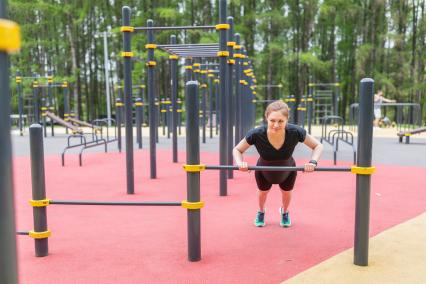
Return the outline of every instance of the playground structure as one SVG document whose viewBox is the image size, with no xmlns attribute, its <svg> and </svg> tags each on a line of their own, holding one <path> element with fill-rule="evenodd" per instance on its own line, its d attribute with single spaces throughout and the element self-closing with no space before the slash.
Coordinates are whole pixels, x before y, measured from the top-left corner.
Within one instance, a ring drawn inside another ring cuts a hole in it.
<svg viewBox="0 0 426 284">
<path fill-rule="evenodd" d="M 408 144 L 410 143 L 410 138 L 412 135 L 419 134 L 425 132 L 426 132 L 426 127 L 420 127 L 411 130 L 407 130 L 398 132 L 397 135 L 399 138 L 399 143 L 402 143 L 403 141 L 404 136 L 405 138 L 405 143 Z"/>
<path fill-rule="evenodd" d="M 18 70 L 15 77 L 16 87 L 16 92 L 18 100 L 18 126 L 21 137 L 23 135 L 23 130 L 25 126 L 25 120 L 28 123 L 40 123 L 41 119 L 40 111 L 44 112 L 47 111 L 55 113 L 56 100 L 53 94 L 53 88 L 58 88 L 62 89 L 64 100 L 64 116 L 65 118 L 72 115 L 69 108 L 69 86 L 67 80 L 60 83 L 54 81 L 53 75 L 52 71 L 48 71 L 46 77 L 41 77 L 35 73 L 31 76 L 22 76 Z M 24 95 L 24 84 L 26 79 L 32 80 L 31 85 L 32 95 Z M 43 79 L 47 80 L 44 84 L 40 83 Z M 54 135 L 53 124 L 52 122 L 52 135 Z M 43 120 L 44 127 L 47 121 Z M 42 91 L 47 90 L 47 94 Z"/>
<path fill-rule="evenodd" d="M 35 239 L 35 254 L 40 257 L 48 255 L 48 239 L 52 233 L 48 230 L 46 206 L 51 205 L 86 205 L 109 206 L 182 206 L 188 210 L 188 261 L 201 261 L 200 209 L 204 206 L 204 202 L 200 201 L 200 172 L 204 170 L 238 170 L 237 166 L 205 165 L 200 163 L 199 134 L 199 103 L 198 99 L 199 83 L 195 81 L 186 82 L 187 134 L 187 161 L 183 167 L 187 174 L 187 195 L 188 199 L 181 202 L 133 202 L 111 201 L 69 200 L 53 200 L 46 198 L 45 183 L 43 143 L 41 125 L 33 125 L 30 129 L 30 138 L 31 150 L 33 199 L 29 202 L 34 208 L 34 231 L 19 231 L 17 235 L 28 235 Z M 316 168 L 315 171 L 349 172 L 357 174 L 356 193 L 356 209 L 354 250 L 354 264 L 362 266 L 368 265 L 369 215 L 370 191 L 371 175 L 376 169 L 371 166 L 372 146 L 372 127 L 371 123 L 372 113 L 373 79 L 362 79 L 361 84 L 361 93 L 360 97 L 362 108 L 362 115 L 359 124 L 359 131 L 358 139 L 364 143 L 358 143 L 360 153 L 356 166 L 348 167 Z M 267 167 L 256 166 L 248 168 L 252 170 L 285 171 L 303 171 L 304 167 Z"/>
<path fill-rule="evenodd" d="M 203 170 L 219 170 L 230 177 L 232 172 L 238 168 L 228 164 L 222 165 L 210 165 L 206 166 L 200 163 L 199 143 L 198 141 L 200 128 L 198 123 L 200 118 L 202 119 L 203 129 L 203 140 L 205 140 L 206 108 L 205 92 L 202 96 L 201 104 L 203 109 L 200 113 L 199 106 L 199 91 L 205 91 L 206 88 L 199 83 L 192 81 L 186 84 L 187 94 L 187 121 L 186 125 L 187 129 L 187 163 L 184 167 L 187 173 L 188 183 L 188 200 L 180 202 L 121 202 L 85 201 L 51 200 L 47 199 L 45 193 L 38 191 L 44 184 L 44 165 L 34 169 L 33 185 L 39 189 L 35 190 L 31 204 L 34 208 L 34 231 L 22 232 L 18 232 L 18 234 L 31 236 L 35 239 L 37 256 L 44 256 L 48 254 L 48 248 L 47 243 L 50 232 L 47 227 L 46 216 L 46 206 L 51 204 L 54 205 L 96 205 L 117 206 L 121 205 L 126 206 L 182 206 L 188 210 L 188 259 L 191 261 L 197 261 L 201 259 L 200 225 L 200 213 L 203 203 L 200 199 L 200 172 Z M 364 141 L 358 144 L 359 153 L 357 166 L 340 168 L 318 168 L 317 171 L 353 172 L 357 174 L 356 205 L 355 232 L 355 241 L 354 264 L 363 266 L 368 264 L 368 245 L 369 213 L 370 179 L 374 169 L 371 165 L 371 152 L 372 144 L 370 116 L 372 107 L 368 105 L 373 92 L 373 81 L 370 79 L 364 79 L 361 83 L 361 105 L 360 112 L 358 141 Z M 38 142 L 32 142 L 31 145 L 34 164 L 42 162 L 44 158 L 43 153 L 41 126 L 34 126 L 29 129 L 32 133 L 31 138 Z M 336 147 L 335 156 L 338 148 L 338 141 L 349 140 L 349 135 L 338 129 L 334 134 L 330 133 L 326 134 L 324 139 L 333 142 Z M 0 134 L 0 142 L 5 146 L 6 152 L 0 151 L 0 161 L 8 162 L 10 158 L 10 148 L 7 143 L 3 144 L 5 138 L 11 140 L 6 135 Z M 300 171 L 304 169 L 300 167 L 280 167 L 276 168 L 270 167 L 250 167 L 251 170 L 286 171 Z M 2 165 L 0 168 L 0 177 L 6 177 L 4 184 L 7 185 L 3 188 L 12 188 L 12 183 L 8 184 L 11 179 L 10 170 Z M 2 202 L 2 216 L 6 216 L 7 220 L 13 224 L 13 208 L 12 210 Z M 3 246 L 0 247 L 2 252 L 6 251 L 7 262 L 16 260 L 16 256 L 13 252 L 14 247 L 14 243 L 7 240 L 6 245 L 12 245 L 12 252 L 9 250 L 3 250 Z M 102 133 L 101 127 L 93 121 L 93 124 L 80 125 L 92 128 L 92 134 Z M 2 47 L 0 43 L 0 80 L 3 80 L 2 76 L 4 68 Z M 2 277 L 14 277 L 17 269 L 9 265 L 5 269 L 11 270 Z M 129 124 L 133 124 L 133 119 L 129 119 L 129 108 L 126 106 L 126 112 L 122 114 L 126 116 L 126 132 Z M 79 139 L 80 129 L 74 125 L 70 124 L 75 129 L 68 127 L 74 133 L 69 137 L 74 136 Z M 133 162 L 133 156 L 125 154 L 128 156 L 127 163 L 127 177 L 128 185 L 127 189 L 129 189 L 129 162 Z M 140 112 L 136 111 L 136 124 L 142 124 L 141 119 Z M 44 114 L 51 119 L 57 119 L 55 115 L 47 111 Z M 251 118 L 250 106 L 253 107 L 249 102 L 247 116 L 243 119 Z M 222 178 L 219 191 L 221 196 L 227 195 L 223 193 Z M 223 123 L 222 116 L 216 116 L 221 122 L 220 132 L 222 132 Z M 176 137 L 176 123 L 169 128 L 174 129 L 174 133 L 173 137 Z M 324 133 L 327 133 L 327 124 L 324 123 L 326 116 L 323 121 Z M 169 114 L 170 109 L 165 108 L 167 112 L 162 112 L 158 106 L 156 111 Z M 0 200 L 11 201 L 11 198 L 4 198 L 3 193 Z M 170 112 L 178 113 L 178 108 L 172 108 Z M 158 140 L 158 121 L 155 125 L 157 129 L 156 136 Z M 239 125 L 241 131 L 244 126 L 235 122 L 235 126 Z M 123 9 L 123 14 L 130 13 L 130 9 L 126 12 L 127 9 Z M 237 120 L 242 114 L 240 108 L 240 113 L 236 114 Z M 0 235 L 3 236 L 3 227 L 0 227 Z M 152 62 L 148 64 L 148 68 L 155 66 Z M 125 97 L 125 103 L 128 107 L 128 97 Z M 222 83 L 218 81 L 217 87 L 222 87 Z M 123 57 L 131 57 L 130 54 L 124 54 Z M 79 122 L 68 119 L 69 122 L 77 123 Z M 171 115 L 170 121 L 176 122 Z M 86 147 L 88 143 L 80 141 Z M 353 135 L 351 143 L 354 150 L 353 139 Z M 198 77 L 199 82 L 203 80 L 203 78 Z M 210 116 L 210 124 L 214 119 Z M 60 123 L 68 123 L 65 119 Z M 232 144 L 228 142 L 224 143 L 228 146 Z M 0 268 L 0 276 L 4 270 Z M 0 107 L 1 113 L 3 113 L 3 107 Z M 236 131 L 235 139 L 237 139 L 237 133 L 240 131 Z M 5 83 L 6 91 L 9 86 Z M 229 66 L 234 64 L 226 62 Z M 231 123 L 231 132 L 231 136 L 233 127 Z M 132 149 L 127 148 L 126 153 Z M 232 72 L 227 75 L 233 76 Z M 82 163 L 80 153 L 80 164 Z M 250 92 L 251 87 L 246 91 Z M 1 98 L 3 96 L 0 89 Z M 215 102 L 219 102 L 218 97 Z M 211 105 L 214 100 L 210 100 Z M 140 139 L 140 149 L 142 142 Z M 6 214 L 4 214 L 3 210 L 6 210 Z M 6 233 L 9 228 L 6 227 Z M 218 110 L 215 114 L 219 114 Z M 210 130 L 212 134 L 212 126 Z M 224 113 L 228 115 L 231 113 Z M 68 146 L 70 146 L 69 139 Z"/>
<path fill-rule="evenodd" d="M 356 152 L 354 142 L 354 137 L 352 133 L 343 129 L 345 124 L 343 117 L 331 115 L 322 117 L 321 137 L 320 140 L 321 143 L 326 142 L 333 147 L 333 161 L 335 166 L 337 159 L 337 154 L 339 147 L 339 141 L 347 144 L 352 147 L 353 155 L 353 163 L 356 164 Z M 327 126 L 335 125 L 334 129 L 327 131 Z"/>
<path fill-rule="evenodd" d="M 173 141 L 173 162 L 177 162 L 177 72 L 177 59 L 185 56 L 185 80 L 189 81 L 196 77 L 196 73 L 209 70 L 197 69 L 193 71 L 193 67 L 200 67 L 201 63 L 193 66 L 192 59 L 199 58 L 219 58 L 219 91 L 220 97 L 216 101 L 220 102 L 219 110 L 220 140 L 220 164 L 225 165 L 232 163 L 232 147 L 234 142 L 233 125 L 235 124 L 236 132 L 235 139 L 241 139 L 243 135 L 254 123 L 254 114 L 252 101 L 253 91 L 252 87 L 256 82 L 253 71 L 247 58 L 243 47 L 239 45 L 239 36 L 235 35 L 234 43 L 233 17 L 226 18 L 226 1 L 220 1 L 219 25 L 212 26 L 154 27 L 154 20 L 147 20 L 147 27 L 130 27 L 130 11 L 123 8 L 123 21 L 121 30 L 123 34 L 124 88 L 124 103 L 125 109 L 131 109 L 132 72 L 131 65 L 133 54 L 131 47 L 131 33 L 142 32 L 147 32 L 147 42 L 145 46 L 148 52 L 147 63 L 147 89 L 149 110 L 150 140 L 150 175 L 152 179 L 156 179 L 156 141 L 157 137 L 156 122 L 156 114 L 160 110 L 155 108 L 154 78 L 156 62 L 154 60 L 154 52 L 156 48 L 160 48 L 170 54 L 171 74 L 172 78 L 171 83 L 172 88 L 171 103 L 172 113 L 171 118 Z M 170 39 L 171 44 L 156 44 L 154 40 L 154 31 L 165 30 L 194 30 L 192 29 L 211 30 L 219 30 L 219 44 L 176 44 L 176 37 L 172 35 Z M 127 193 L 133 194 L 134 190 L 133 157 L 133 137 L 131 119 L 131 113 L 126 111 L 125 115 L 126 143 Z M 233 172 L 224 170 L 220 172 L 221 188 L 221 195 L 226 195 L 226 181 L 228 177 L 232 178 Z M 235 81 L 241 83 L 236 86 L 235 105 L 235 113 L 232 96 L 233 73 L 235 74 Z M 201 113 L 205 117 L 206 111 Z M 237 71 L 233 72 L 234 66 Z"/>
<path fill-rule="evenodd" d="M 313 111 L 314 115 L 313 119 L 315 124 L 321 124 L 321 118 L 325 116 L 338 115 L 338 106 L 340 99 L 340 83 L 309 83 L 308 86 L 309 87 L 308 96 L 313 99 Z"/>
</svg>

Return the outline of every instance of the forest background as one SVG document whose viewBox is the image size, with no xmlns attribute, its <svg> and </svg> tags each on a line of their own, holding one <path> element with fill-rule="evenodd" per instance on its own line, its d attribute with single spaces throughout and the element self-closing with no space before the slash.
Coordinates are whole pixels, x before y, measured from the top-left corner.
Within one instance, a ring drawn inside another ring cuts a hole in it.
<svg viewBox="0 0 426 284">
<path fill-rule="evenodd" d="M 385 96 L 401 102 L 411 102 L 420 103 L 423 110 L 426 101 L 425 64 L 425 37 L 426 31 L 425 0 L 228 0 L 228 16 L 234 16 L 235 32 L 239 33 L 252 61 L 259 86 L 278 85 L 283 87 L 259 87 L 256 94 L 261 99 L 277 99 L 293 95 L 299 99 L 308 93 L 308 83 L 340 83 L 341 92 L 340 115 L 347 116 L 350 104 L 358 101 L 357 97 L 360 78 L 369 77 L 375 79 L 375 88 L 384 90 Z M 120 31 L 122 5 L 132 7 L 132 26 L 146 26 L 147 19 L 154 19 L 154 26 L 213 25 L 218 23 L 218 0 L 212 0 L 90 0 L 10 0 L 9 4 L 10 18 L 19 23 L 22 29 L 22 51 L 12 57 L 12 75 L 18 70 L 26 77 L 35 72 L 44 76 L 48 70 L 53 70 L 56 81 L 69 80 L 73 94 L 72 107 L 81 118 L 89 120 L 106 116 L 104 47 L 102 33 L 108 31 L 109 71 L 113 96 L 117 95 L 117 80 L 122 77 L 122 59 L 120 55 L 122 48 L 122 39 Z M 134 61 L 133 84 L 144 84 L 146 68 L 143 61 L 147 54 L 144 48 L 146 37 L 143 32 L 133 37 L 132 48 L 141 61 Z M 156 51 L 157 71 L 157 96 L 170 96 L 170 75 L 167 54 Z M 177 34 L 178 43 L 205 43 L 218 41 L 218 32 L 187 31 Z M 168 43 L 173 30 L 155 33 L 156 42 L 160 44 Z M 59 110 L 64 108 L 58 98 Z M 179 95 L 183 96 L 182 82 Z M 16 110 L 16 95 L 13 101 Z M 27 94 L 31 91 L 26 87 Z"/>
</svg>

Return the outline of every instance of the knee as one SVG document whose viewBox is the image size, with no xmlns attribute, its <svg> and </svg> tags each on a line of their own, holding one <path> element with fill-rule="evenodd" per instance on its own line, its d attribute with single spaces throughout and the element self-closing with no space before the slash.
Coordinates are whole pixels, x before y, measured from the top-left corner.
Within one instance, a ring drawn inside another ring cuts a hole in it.
<svg viewBox="0 0 426 284">
<path fill-rule="evenodd" d="M 260 196 L 266 196 L 269 192 L 271 190 L 267 189 L 269 190 L 263 190 L 259 189 L 258 191 Z"/>
</svg>

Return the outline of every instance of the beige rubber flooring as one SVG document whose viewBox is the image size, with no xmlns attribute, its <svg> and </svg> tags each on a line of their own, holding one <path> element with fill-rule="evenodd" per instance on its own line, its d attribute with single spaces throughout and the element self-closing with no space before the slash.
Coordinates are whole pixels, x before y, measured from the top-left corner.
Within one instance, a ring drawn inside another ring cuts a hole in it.
<svg viewBox="0 0 426 284">
<path fill-rule="evenodd" d="M 369 252 L 369 265 L 365 267 L 357 266 L 353 264 L 353 249 L 349 249 L 307 270 L 284 282 L 286 284 L 311 283 L 320 284 L 324 283 L 361 284 L 367 283 L 382 284 L 426 284 L 426 212 L 419 216 L 406 222 L 391 228 L 381 233 L 370 239 Z"/>
</svg>

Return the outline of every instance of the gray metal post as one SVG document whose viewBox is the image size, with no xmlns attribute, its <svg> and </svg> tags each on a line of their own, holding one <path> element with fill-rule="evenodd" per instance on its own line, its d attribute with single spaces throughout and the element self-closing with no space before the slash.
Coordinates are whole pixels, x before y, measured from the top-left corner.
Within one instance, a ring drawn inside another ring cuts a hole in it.
<svg viewBox="0 0 426 284">
<path fill-rule="evenodd" d="M 31 164 L 32 193 L 32 199 L 35 201 L 46 200 L 45 181 L 44 155 L 42 127 L 38 124 L 34 124 L 30 126 L 30 142 Z M 47 231 L 47 214 L 45 205 L 41 207 L 33 206 L 34 226 L 34 233 L 41 233 Z M 48 256 L 48 237 L 45 238 L 35 238 L 35 253 L 37 257 Z"/>
<path fill-rule="evenodd" d="M 22 83 L 22 79 L 21 74 L 18 70 L 16 73 L 16 82 L 18 101 L 18 109 L 19 117 L 18 124 L 20 135 L 21 136 L 23 136 L 23 97 L 22 90 L 23 92 Z"/>
<path fill-rule="evenodd" d="M 116 119 L 117 133 L 117 137 L 118 149 L 121 154 L 122 146 L 122 137 L 121 133 L 122 117 L 122 110 L 123 104 L 121 98 L 118 96 L 117 95 L 116 102 Z"/>
<path fill-rule="evenodd" d="M 220 66 L 219 67 L 220 86 L 219 90 L 220 104 L 220 137 L 219 141 L 220 159 L 220 165 L 227 165 L 228 160 L 227 157 L 227 116 L 226 107 L 227 103 L 226 96 L 226 91 L 227 57 L 227 38 L 226 29 L 219 29 L 219 55 L 220 53 L 219 62 Z M 220 196 L 227 196 L 227 170 L 220 170 Z M 219 0 L 219 24 L 226 24 L 226 18 L 227 0 Z"/>
<path fill-rule="evenodd" d="M 357 174 L 356 179 L 356 197 L 355 228 L 354 251 L 354 264 L 361 266 L 368 266 L 369 226 L 370 204 L 370 197 L 371 175 L 367 175 Z M 374 80 L 369 78 L 365 78 L 361 80 L 360 87 L 360 100 L 358 132 L 358 148 L 357 167 L 371 167 L 372 157 L 373 110 L 374 86 Z"/>
<path fill-rule="evenodd" d="M 236 33 L 235 36 L 236 45 L 234 46 L 235 52 L 235 83 L 235 110 L 236 114 L 235 127 L 235 145 L 238 144 L 241 139 L 242 134 L 241 124 L 242 120 L 241 113 L 241 96 L 240 71 L 241 67 L 240 50 L 241 49 L 240 42 L 240 34 Z"/>
<path fill-rule="evenodd" d="M 213 82 L 214 74 L 210 73 L 208 73 L 208 77 L 209 99 L 209 132 L 210 138 L 213 138 Z"/>
<path fill-rule="evenodd" d="M 12 153 L 10 131 L 10 105 L 9 64 L 8 50 L 0 49 L 0 130 L 0 217 L 1 215 L 0 228 L 0 283 L 11 284 L 18 283 L 15 232 L 16 232 L 15 225 L 13 191 Z M 6 1 L 0 1 L 0 18 L 6 18 Z M 0 40 L 4 40 L 1 36 Z"/>
<path fill-rule="evenodd" d="M 155 100 L 154 83 L 155 69 L 154 52 L 154 48 L 148 48 L 148 63 L 147 61 L 148 69 L 147 79 L 148 83 L 147 85 L 148 91 L 149 109 L 149 113 L 150 145 L 150 175 L 151 179 L 156 179 L 156 137 L 157 133 L 156 128 L 157 127 L 156 120 L 156 111 Z M 154 35 L 152 30 L 147 30 L 147 44 L 154 44 Z M 153 20 L 147 20 L 147 27 L 153 27 Z"/>
<path fill-rule="evenodd" d="M 204 65 L 201 68 L 200 79 L 198 80 L 202 81 L 201 88 L 201 95 L 202 123 L 202 143 L 206 143 L 206 129 L 207 115 L 206 117 L 207 109 L 207 105 L 206 100 L 207 94 L 206 73 L 207 67 L 208 66 Z"/>
<path fill-rule="evenodd" d="M 124 75 L 124 86 L 125 108 L 125 120 L 126 142 L 126 161 L 127 183 L 127 194 L 134 194 L 134 169 L 133 136 L 132 102 L 132 64 L 131 59 L 132 55 L 130 55 L 131 51 L 131 33 L 124 31 L 123 34 L 123 53 Z M 123 26 L 130 26 L 130 20 L 131 10 L 127 5 L 122 8 L 122 14 L 123 18 L 122 21 Z"/>
<path fill-rule="evenodd" d="M 143 106 L 142 99 L 141 97 L 137 97 L 135 100 L 136 116 L 136 131 L 138 147 L 140 149 L 142 149 L 142 123 L 143 109 L 142 111 Z"/>
<path fill-rule="evenodd" d="M 234 63 L 233 54 L 233 48 L 235 44 L 234 39 L 234 26 L 233 17 L 227 17 L 227 22 L 230 28 L 227 32 L 227 44 L 229 55 L 227 62 L 227 78 L 226 82 L 227 86 L 227 91 L 226 95 L 227 99 L 227 135 L 227 164 L 232 166 L 233 162 L 233 157 L 232 153 L 234 138 L 233 134 L 235 117 L 233 101 L 233 67 Z M 228 178 L 233 179 L 233 171 L 229 169 L 228 174 Z"/>
<path fill-rule="evenodd" d="M 199 112 L 198 83 L 197 81 L 188 81 L 186 84 L 186 131 L 187 129 L 186 138 L 187 165 L 199 165 L 200 161 L 199 124 Z M 200 209 L 188 210 L 187 214 L 188 216 L 188 257 L 190 261 L 197 261 L 201 260 L 201 244 L 200 221 Z M 200 172 L 187 172 L 187 198 L 188 202 L 200 202 Z"/>
<path fill-rule="evenodd" d="M 55 110 L 53 102 L 54 102 L 53 97 L 53 90 L 52 86 L 53 80 L 53 73 L 52 71 L 48 71 L 47 74 L 47 81 L 48 103 L 48 111 L 54 113 L 54 109 Z M 54 122 L 51 118 L 51 135 L 53 138 L 54 134 Z"/>
<path fill-rule="evenodd" d="M 34 79 L 33 83 L 32 81 L 33 97 L 34 115 L 34 122 L 36 123 L 40 123 L 40 115 L 39 96 L 39 92 L 38 83 L 37 79 Z M 33 76 L 36 77 L 38 76 L 34 72 Z"/>
<path fill-rule="evenodd" d="M 219 79 L 217 78 L 213 80 L 214 84 L 214 89 L 215 103 L 216 123 L 215 133 L 217 136 L 219 132 L 220 114 L 220 108 L 219 89 Z"/>
<path fill-rule="evenodd" d="M 62 84 L 64 100 L 64 119 L 65 121 L 69 121 L 70 111 L 70 104 L 68 88 L 68 82 L 66 81 L 65 80 Z M 68 128 L 66 128 L 66 132 L 68 135 Z"/>
<path fill-rule="evenodd" d="M 112 126 L 111 125 L 111 108 L 110 97 L 109 78 L 109 68 L 108 49 L 108 45 L 107 40 L 108 32 L 105 31 L 103 34 L 104 55 L 105 75 L 105 79 L 106 97 L 107 111 L 108 127 Z"/>
<path fill-rule="evenodd" d="M 174 163 L 178 163 L 178 154 L 177 150 L 178 146 L 177 137 L 178 136 L 177 129 L 178 114 L 177 110 L 178 106 L 177 104 L 178 82 L 178 56 L 170 56 L 171 64 L 171 87 L 172 93 L 171 97 L 172 103 L 172 109 L 171 107 L 172 113 L 171 117 L 172 123 L 172 141 L 173 155 L 172 159 Z M 170 39 L 170 44 L 176 44 L 176 36 L 171 34 Z"/>
</svg>

